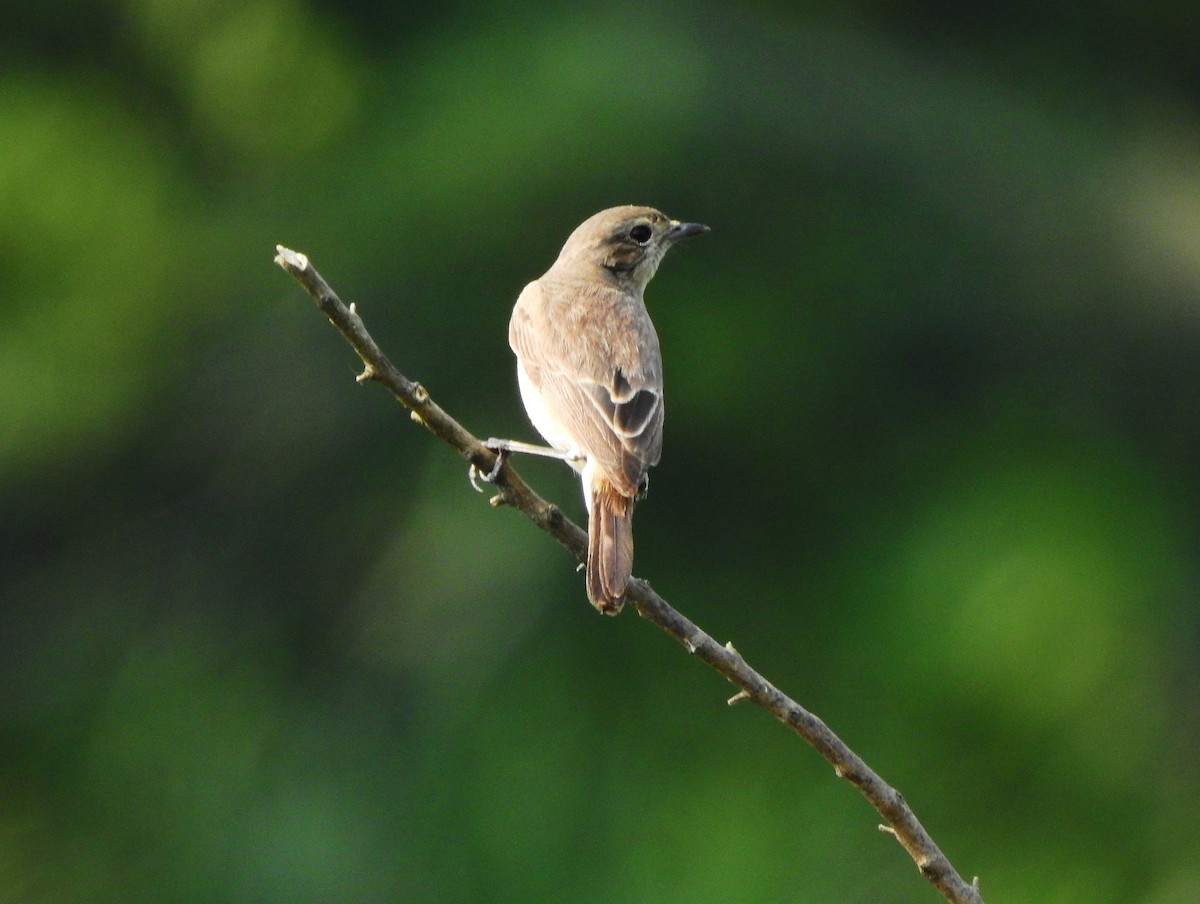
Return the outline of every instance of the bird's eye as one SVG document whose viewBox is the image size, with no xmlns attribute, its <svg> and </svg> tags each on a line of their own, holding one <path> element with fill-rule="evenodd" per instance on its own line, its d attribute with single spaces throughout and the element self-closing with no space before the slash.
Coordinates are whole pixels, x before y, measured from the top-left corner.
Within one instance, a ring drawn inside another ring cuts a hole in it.
<svg viewBox="0 0 1200 904">
<path fill-rule="evenodd" d="M 652 230 L 647 224 L 637 224 L 630 231 L 630 237 L 639 244 L 644 244 L 649 241 L 652 235 Z"/>
</svg>

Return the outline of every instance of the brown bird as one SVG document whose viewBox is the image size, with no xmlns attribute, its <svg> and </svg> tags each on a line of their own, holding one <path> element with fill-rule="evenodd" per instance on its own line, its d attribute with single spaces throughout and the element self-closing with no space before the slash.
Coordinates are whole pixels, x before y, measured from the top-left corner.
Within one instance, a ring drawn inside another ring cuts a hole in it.
<svg viewBox="0 0 1200 904">
<path fill-rule="evenodd" d="M 516 356 L 520 393 L 531 421 L 554 450 L 539 450 L 564 459 L 581 474 L 590 527 L 585 586 L 590 600 L 602 613 L 617 614 L 622 607 L 633 560 L 632 515 L 635 498 L 646 490 L 648 469 L 660 460 L 664 414 L 662 364 L 658 337 L 644 304 L 643 292 L 667 250 L 680 238 L 709 231 L 707 226 L 676 221 L 649 207 L 624 206 L 607 209 L 587 219 L 570 235 L 550 270 L 522 290 L 510 320 L 509 343 Z M 489 440 L 489 445 L 511 451 L 537 451 L 521 444 Z"/>
</svg>

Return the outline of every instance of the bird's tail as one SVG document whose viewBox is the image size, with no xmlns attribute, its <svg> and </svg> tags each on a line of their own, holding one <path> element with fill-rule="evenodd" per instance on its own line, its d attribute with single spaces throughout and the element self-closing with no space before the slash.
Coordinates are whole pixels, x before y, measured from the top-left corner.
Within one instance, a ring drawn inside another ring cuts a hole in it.
<svg viewBox="0 0 1200 904">
<path fill-rule="evenodd" d="M 621 494 L 606 481 L 600 479 L 592 490 L 589 520 L 589 544 L 586 568 L 586 583 L 587 595 L 594 606 L 603 614 L 616 615 L 621 611 L 628 581 L 632 573 L 633 549 L 632 522 L 633 499 Z"/>
</svg>

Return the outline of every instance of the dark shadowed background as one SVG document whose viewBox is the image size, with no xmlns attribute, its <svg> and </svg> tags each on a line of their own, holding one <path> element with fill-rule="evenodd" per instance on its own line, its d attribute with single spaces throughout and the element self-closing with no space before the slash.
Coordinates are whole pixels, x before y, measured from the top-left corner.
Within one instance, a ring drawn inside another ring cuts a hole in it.
<svg viewBox="0 0 1200 904">
<path fill-rule="evenodd" d="M 1200 16 L 1194 3 L 848 3 L 834 13 L 817 4 L 403 4 L 286 0 L 19 0 L 5 9 L 0 72 L 0 902 L 913 902 L 938 900 L 862 799 L 795 738 L 754 707 L 725 708 L 731 688 L 631 612 L 611 621 L 590 609 L 570 559 L 520 517 L 470 491 L 464 462 L 429 437 L 378 387 L 355 385 L 356 358 L 272 259 L 277 241 L 308 253 L 403 370 L 477 434 L 535 438 L 519 402 L 505 328 L 513 301 L 583 218 L 614 203 L 646 203 L 713 228 L 671 255 L 646 294 L 662 339 L 668 395 L 664 458 L 637 518 L 637 574 L 827 721 L 904 795 L 961 872 L 980 876 L 988 904 L 1191 904 L 1199 899 L 1200 593 Z M 519 461 L 519 470 L 577 520 L 583 515 L 576 479 L 556 462 Z"/>
</svg>

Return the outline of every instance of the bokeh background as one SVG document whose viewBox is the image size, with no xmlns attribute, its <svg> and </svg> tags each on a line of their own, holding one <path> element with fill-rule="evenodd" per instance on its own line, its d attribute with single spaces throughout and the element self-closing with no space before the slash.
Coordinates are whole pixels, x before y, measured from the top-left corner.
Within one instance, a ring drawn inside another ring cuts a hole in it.
<svg viewBox="0 0 1200 904">
<path fill-rule="evenodd" d="M 905 795 L 956 866 L 996 902 L 1192 904 L 1200 898 L 1200 618 L 1200 311 L 1200 16 L 1194 3 L 940 3 L 388 4 L 299 0 L 21 0 L 5 5 L 0 79 L 0 902 L 937 901 L 869 807 L 815 754 L 754 707 L 726 708 L 729 686 L 632 613 L 608 620 L 591 611 L 569 557 L 522 519 L 470 491 L 464 462 L 416 427 L 382 390 L 355 384 L 355 357 L 272 259 L 277 241 L 308 253 L 404 371 L 478 434 L 534 439 L 519 403 L 505 325 L 519 288 L 546 269 L 572 227 L 599 208 L 635 201 L 714 228 L 671 254 L 647 294 L 665 349 L 668 397 L 665 456 L 637 520 L 638 574 L 824 719 Z M 556 462 L 520 461 L 522 474 L 579 519 L 577 481 Z"/>
</svg>

